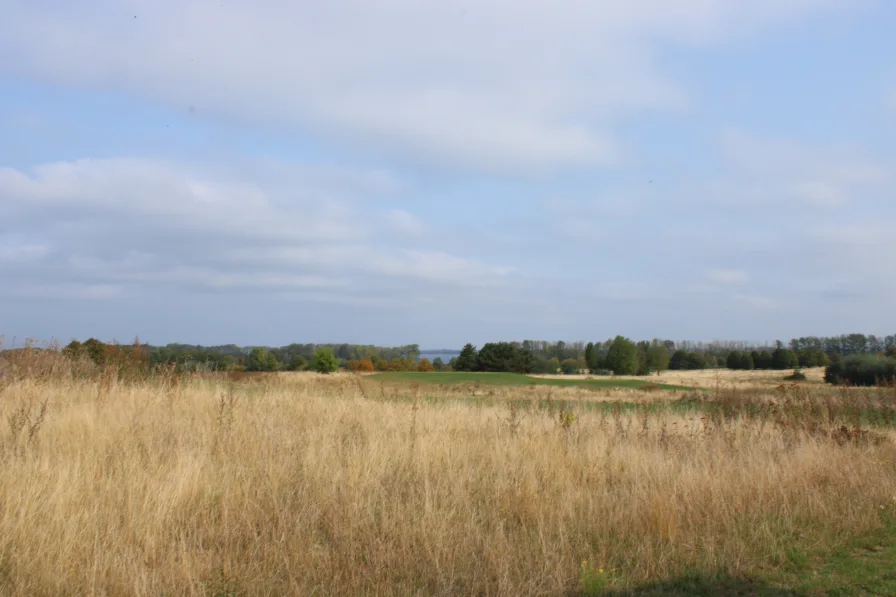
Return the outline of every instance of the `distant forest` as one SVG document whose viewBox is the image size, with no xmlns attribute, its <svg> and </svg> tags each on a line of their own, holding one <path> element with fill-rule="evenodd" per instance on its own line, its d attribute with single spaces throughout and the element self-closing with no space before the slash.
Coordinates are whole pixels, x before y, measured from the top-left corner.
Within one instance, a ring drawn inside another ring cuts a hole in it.
<svg viewBox="0 0 896 597">
<path fill-rule="evenodd" d="M 850 334 L 830 337 L 804 337 L 767 345 L 758 345 L 742 342 L 679 342 L 668 340 L 634 341 L 620 336 L 600 342 L 526 341 L 486 343 L 480 349 L 468 343 L 461 352 L 444 349 L 422 351 L 417 344 L 394 347 L 346 344 L 292 344 L 280 347 L 242 346 L 234 345 L 208 346 L 181 344 L 161 346 L 141 345 L 140 350 L 151 365 L 173 367 L 182 370 L 223 371 L 300 371 L 313 368 L 315 354 L 322 352 L 331 353 L 339 367 L 354 371 L 497 371 L 528 373 L 581 373 L 629 375 L 647 375 L 668 370 L 691 370 L 717 368 L 744 369 L 787 369 L 828 366 L 852 355 L 874 355 L 896 359 L 896 335 L 884 336 Z M 92 338 L 84 342 L 73 341 L 63 349 L 70 354 L 83 354 L 98 362 L 105 360 L 116 345 L 109 345 Z M 435 354 L 445 355 L 430 360 L 422 356 Z M 114 350 L 130 350 L 126 345 Z"/>
</svg>

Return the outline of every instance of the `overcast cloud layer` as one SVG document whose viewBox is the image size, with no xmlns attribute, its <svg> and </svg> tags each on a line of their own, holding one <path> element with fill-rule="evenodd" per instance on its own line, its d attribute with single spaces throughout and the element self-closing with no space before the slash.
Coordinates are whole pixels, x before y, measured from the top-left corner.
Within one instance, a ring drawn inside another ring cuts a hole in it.
<svg viewBox="0 0 896 597">
<path fill-rule="evenodd" d="M 807 334 L 892 333 L 896 278 L 894 170 L 896 159 L 895 5 L 876 0 L 560 0 L 553 2 L 490 0 L 341 2 L 180 0 L 0 2 L 0 333 L 12 337 L 104 339 L 281 345 L 291 342 L 419 343 L 430 348 L 522 338 L 600 339 L 620 333 L 640 338 L 769 340 Z"/>
</svg>

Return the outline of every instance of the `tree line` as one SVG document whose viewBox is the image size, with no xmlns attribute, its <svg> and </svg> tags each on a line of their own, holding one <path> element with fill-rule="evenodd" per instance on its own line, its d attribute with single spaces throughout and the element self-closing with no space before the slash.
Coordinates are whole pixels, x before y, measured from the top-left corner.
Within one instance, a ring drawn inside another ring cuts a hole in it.
<svg viewBox="0 0 896 597">
<path fill-rule="evenodd" d="M 889 370 L 871 367 L 869 358 L 896 359 L 896 335 L 882 336 L 851 334 L 833 337 L 807 337 L 790 340 L 787 344 L 777 340 L 772 346 L 753 346 L 739 342 L 694 343 L 656 339 L 637 342 L 620 335 L 602 342 L 535 341 L 486 343 L 479 350 L 472 344 L 465 345 L 459 355 L 446 363 L 441 358 L 421 360 L 419 345 L 413 344 L 396 347 L 342 344 L 296 344 L 275 348 L 228 345 L 208 347 L 180 344 L 162 346 L 106 344 L 93 338 L 82 343 L 75 340 L 63 349 L 67 354 L 86 357 L 100 365 L 113 361 L 139 363 L 149 367 L 163 366 L 183 370 L 271 372 L 313 370 L 330 373 L 341 368 L 355 372 L 398 371 L 467 371 L 490 372 L 640 375 L 658 374 L 666 370 L 695 370 L 711 368 L 785 370 L 806 367 L 828 367 L 832 383 L 884 374 Z M 844 359 L 856 357 L 847 363 Z"/>
</svg>

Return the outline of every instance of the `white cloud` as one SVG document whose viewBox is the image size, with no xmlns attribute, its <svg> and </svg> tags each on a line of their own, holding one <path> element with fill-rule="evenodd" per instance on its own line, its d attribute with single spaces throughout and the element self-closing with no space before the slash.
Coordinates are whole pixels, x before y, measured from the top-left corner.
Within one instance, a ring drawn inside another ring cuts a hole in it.
<svg viewBox="0 0 896 597">
<path fill-rule="evenodd" d="M 423 235 L 425 231 L 425 226 L 416 216 L 404 210 L 396 209 L 386 214 L 386 221 L 391 229 L 400 234 L 415 237 L 419 237 Z"/>
<path fill-rule="evenodd" d="M 816 147 L 784 140 L 765 138 L 740 131 L 728 130 L 723 133 L 721 141 L 722 149 L 735 181 L 741 179 L 736 189 L 717 189 L 721 197 L 755 207 L 761 204 L 800 204 L 807 207 L 839 207 L 861 198 L 864 192 L 882 188 L 890 179 L 887 169 L 865 155 L 860 149 L 852 147 Z"/>
<path fill-rule="evenodd" d="M 108 159 L 53 163 L 38 166 L 29 172 L 0 167 L 0 211 L 16 237 L 0 234 L 0 268 L 15 296 L 51 296 L 106 299 L 137 288 L 166 288 L 223 292 L 283 292 L 333 290 L 358 294 L 405 280 L 419 288 L 429 285 L 460 288 L 494 285 L 512 270 L 449 254 L 422 250 L 404 242 L 417 242 L 426 229 L 425 224 L 408 210 L 369 207 L 364 196 L 339 201 L 329 200 L 316 179 L 310 192 L 289 181 L 261 177 L 248 182 L 207 168 L 200 172 L 165 162 L 135 159 Z M 21 264 L 41 265 L 22 269 Z"/>
<path fill-rule="evenodd" d="M 110 0 L 84 0 L 76 11 L 59 5 L 53 11 L 33 3 L 13 3 L 0 23 L 0 73 L 139 95 L 185 111 L 192 106 L 197 114 L 265 123 L 273 127 L 302 127 L 362 139 L 422 158 L 477 168 L 524 171 L 557 167 L 607 165 L 623 158 L 609 133 L 619 117 L 646 110 L 678 110 L 688 105 L 688 93 L 659 74 L 654 57 L 666 44 L 717 44 L 755 34 L 764 28 L 821 11 L 854 8 L 847 0 L 633 0 L 625 3 L 609 0 L 543 2 L 534 0 L 461 0 L 423 3 L 401 0 L 324 2 L 298 1 L 141 0 L 126 5 Z"/>
<path fill-rule="evenodd" d="M 712 282 L 725 285 L 739 285 L 749 283 L 750 277 L 748 273 L 742 270 L 732 269 L 713 269 L 706 272 L 706 278 Z"/>
<path fill-rule="evenodd" d="M 39 261 L 47 256 L 51 249 L 46 245 L 41 245 L 25 244 L 16 246 L 0 247 L 0 264 L 27 264 Z"/>
<path fill-rule="evenodd" d="M 0 289 L 0 296 L 16 298 L 37 299 L 106 301 L 119 299 L 124 296 L 124 286 L 113 284 L 58 283 L 25 283 L 23 284 L 14 284 Z"/>
</svg>

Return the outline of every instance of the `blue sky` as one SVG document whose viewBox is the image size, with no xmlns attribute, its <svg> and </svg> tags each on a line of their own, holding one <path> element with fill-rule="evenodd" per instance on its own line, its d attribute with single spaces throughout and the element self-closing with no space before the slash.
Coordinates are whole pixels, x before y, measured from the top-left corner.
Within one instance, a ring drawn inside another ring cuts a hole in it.
<svg viewBox="0 0 896 597">
<path fill-rule="evenodd" d="M 430 347 L 530 338 L 597 341 L 621 333 L 637 338 L 770 340 L 812 334 L 892 333 L 896 278 L 894 170 L 896 163 L 896 3 L 873 0 L 568 0 L 359 1 L 85 0 L 76 4 L 45 0 L 4 6 L 0 32 L 0 330 L 7 338 L 131 340 L 282 345 L 291 342 L 417 343 Z"/>
</svg>

